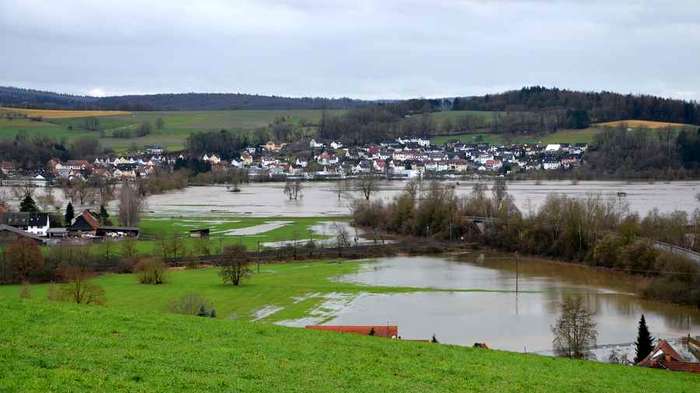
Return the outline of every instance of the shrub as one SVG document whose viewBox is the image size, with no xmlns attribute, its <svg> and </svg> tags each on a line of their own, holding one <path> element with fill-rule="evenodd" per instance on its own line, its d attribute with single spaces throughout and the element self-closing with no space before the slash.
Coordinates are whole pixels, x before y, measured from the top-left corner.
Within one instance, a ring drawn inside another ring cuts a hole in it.
<svg viewBox="0 0 700 393">
<path fill-rule="evenodd" d="M 25 280 L 31 275 L 41 270 L 44 265 L 44 258 L 38 245 L 33 240 L 22 238 L 8 245 L 4 252 L 4 256 L 5 262 L 10 270 L 14 273 L 19 280 Z"/>
<path fill-rule="evenodd" d="M 86 267 L 75 265 L 68 265 L 62 266 L 60 274 L 67 282 L 58 286 L 52 285 L 47 292 L 47 296 L 50 300 L 72 302 L 79 304 L 104 304 L 105 300 L 105 293 L 103 288 L 91 281 L 92 273 L 88 271 Z"/>
<path fill-rule="evenodd" d="M 143 284 L 163 284 L 165 281 L 165 277 L 167 269 L 166 265 L 162 261 L 155 259 L 147 259 L 136 263 L 135 269 L 139 282 Z"/>
<path fill-rule="evenodd" d="M 200 315 L 200 313 L 207 313 L 210 317 L 213 311 L 214 318 L 216 314 L 210 301 L 197 294 L 191 293 L 185 295 L 178 299 L 171 301 L 169 306 L 169 310 L 174 313 L 189 315 Z"/>
<path fill-rule="evenodd" d="M 219 263 L 220 270 L 219 274 L 224 282 L 238 286 L 245 277 L 249 276 L 252 272 L 249 266 L 250 262 L 246 259 L 245 248 L 241 246 L 226 246 L 224 250 L 222 257 Z"/>
<path fill-rule="evenodd" d="M 30 285 L 27 281 L 23 281 L 20 289 L 19 296 L 22 299 L 27 299 L 31 298 L 31 290 Z"/>
</svg>

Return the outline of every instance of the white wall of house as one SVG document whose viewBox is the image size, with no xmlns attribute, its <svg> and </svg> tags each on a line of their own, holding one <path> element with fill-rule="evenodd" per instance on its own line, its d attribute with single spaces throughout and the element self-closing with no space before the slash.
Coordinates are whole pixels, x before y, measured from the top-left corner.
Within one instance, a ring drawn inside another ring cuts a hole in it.
<svg viewBox="0 0 700 393">
<path fill-rule="evenodd" d="M 48 215 L 46 218 L 46 222 L 44 225 L 40 226 L 28 226 L 27 232 L 39 236 L 47 236 L 47 233 L 50 227 Z"/>
</svg>

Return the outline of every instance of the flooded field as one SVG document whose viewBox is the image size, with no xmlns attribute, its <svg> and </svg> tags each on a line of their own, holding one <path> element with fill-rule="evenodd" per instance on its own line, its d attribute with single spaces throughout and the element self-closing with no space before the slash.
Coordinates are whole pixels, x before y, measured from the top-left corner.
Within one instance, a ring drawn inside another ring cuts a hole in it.
<svg viewBox="0 0 700 393">
<path fill-rule="evenodd" d="M 303 182 L 303 197 L 298 200 L 289 200 L 283 193 L 284 183 L 254 183 L 243 185 L 240 192 L 229 192 L 225 186 L 189 187 L 185 189 L 148 197 L 146 213 L 159 216 L 206 216 L 239 215 L 292 217 L 327 216 L 348 216 L 353 199 L 360 197 L 360 193 L 352 190 L 344 192 L 338 197 L 336 182 Z M 533 181 L 516 181 L 508 183 L 509 191 L 513 196 L 518 207 L 525 213 L 540 206 L 550 193 L 561 193 L 573 197 L 582 198 L 589 194 L 598 194 L 612 201 L 626 203 L 631 211 L 644 215 L 653 208 L 666 212 L 683 209 L 689 213 L 700 206 L 695 196 L 700 192 L 700 181 L 657 182 L 653 183 L 605 181 L 582 181 L 575 184 L 570 181 L 544 181 L 540 183 Z M 405 185 L 402 181 L 384 181 L 379 183 L 379 190 L 373 198 L 392 199 L 401 192 Z M 63 192 L 55 187 L 51 193 L 55 201 L 49 206 L 43 206 L 44 210 L 52 211 L 65 206 Z M 459 196 L 471 193 L 474 181 L 451 182 Z M 18 205 L 9 187 L 1 186 L 0 191 L 14 206 Z M 41 188 L 36 191 L 37 196 L 45 195 L 45 189 Z M 110 209 L 117 209 L 117 201 L 110 202 Z M 622 198 L 618 193 L 626 193 Z"/>
<path fill-rule="evenodd" d="M 283 193 L 284 183 L 257 183 L 244 185 L 239 193 L 228 192 L 225 187 L 210 186 L 204 187 L 189 187 L 184 190 L 148 197 L 148 211 L 156 215 L 219 215 L 224 214 L 266 216 L 306 216 L 349 215 L 352 199 L 360 196 L 358 192 L 350 191 L 343 193 L 339 199 L 335 183 L 327 182 L 304 183 L 303 198 L 291 202 Z M 561 193 L 573 197 L 584 197 L 588 194 L 598 194 L 613 201 L 627 203 L 631 211 L 644 215 L 655 207 L 664 212 L 683 210 L 691 212 L 700 205 L 695 197 L 700 191 L 700 182 L 634 183 L 603 181 L 580 182 L 574 185 L 569 181 L 548 181 L 537 184 L 533 181 L 508 182 L 509 191 L 522 211 L 527 212 L 540 206 L 549 193 Z M 405 187 L 405 182 L 381 182 L 376 197 L 388 200 L 394 198 Z M 470 193 L 474 182 L 452 182 L 458 195 L 466 195 Z M 622 198 L 618 193 L 626 193 Z"/>
<path fill-rule="evenodd" d="M 390 324 L 399 326 L 399 334 L 406 339 L 429 339 L 434 334 L 443 343 L 470 345 L 476 342 L 485 342 L 492 348 L 523 352 L 551 353 L 552 336 L 550 327 L 557 317 L 559 305 L 565 295 L 578 294 L 584 297 L 589 308 L 594 311 L 599 333 L 598 344 L 604 346 L 611 344 L 624 349 L 635 340 L 639 315 L 644 314 L 654 337 L 676 339 L 689 333 L 700 334 L 700 311 L 694 308 L 643 300 L 633 293 L 639 281 L 623 276 L 575 265 L 557 263 L 534 259 L 520 258 L 517 279 L 517 294 L 515 261 L 507 257 L 487 257 L 478 264 L 476 254 L 457 258 L 437 257 L 399 257 L 385 258 L 366 263 L 358 273 L 341 277 L 340 280 L 364 284 L 439 289 L 447 291 L 424 291 L 396 294 L 363 294 L 353 298 L 330 298 L 320 309 L 329 310 L 325 324 Z M 303 323 L 314 323 L 309 318 Z"/>
</svg>

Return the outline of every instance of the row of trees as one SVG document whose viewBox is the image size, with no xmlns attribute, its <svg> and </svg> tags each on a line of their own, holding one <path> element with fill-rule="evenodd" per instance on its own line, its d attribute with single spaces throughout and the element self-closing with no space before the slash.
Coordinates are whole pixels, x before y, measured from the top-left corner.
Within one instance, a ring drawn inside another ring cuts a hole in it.
<svg viewBox="0 0 700 393">
<path fill-rule="evenodd" d="M 631 119 L 636 119 L 695 124 L 700 125 L 700 108 L 696 103 L 681 100 L 664 98 L 646 95 L 626 95 L 604 91 L 600 92 L 583 92 L 537 86 L 533 86 L 497 94 L 476 97 L 456 98 L 453 103 L 453 110 L 508 111 L 533 111 L 538 112 L 556 109 L 583 111 L 592 122 L 596 122 Z"/>
<path fill-rule="evenodd" d="M 56 158 L 61 160 L 76 159 L 94 159 L 102 150 L 96 138 L 87 137 L 76 139 L 69 143 L 64 140 L 58 141 L 52 138 L 41 136 L 34 136 L 30 137 L 21 132 L 16 135 L 14 139 L 4 140 L 0 140 L 0 156 L 5 160 L 15 162 L 18 168 L 27 169 L 39 169 L 44 168 L 47 162 L 51 159 Z"/>
</svg>

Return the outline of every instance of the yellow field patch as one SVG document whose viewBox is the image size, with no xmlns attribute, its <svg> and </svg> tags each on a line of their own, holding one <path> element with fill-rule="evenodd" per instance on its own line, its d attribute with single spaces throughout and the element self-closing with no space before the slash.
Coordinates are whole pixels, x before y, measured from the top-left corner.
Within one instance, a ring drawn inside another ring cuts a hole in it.
<svg viewBox="0 0 700 393">
<path fill-rule="evenodd" d="M 655 121 L 639 120 L 621 120 L 619 121 L 615 121 L 599 123 L 594 124 L 595 126 L 610 127 L 617 127 L 640 128 L 647 128 L 654 129 L 670 127 L 688 127 L 688 124 Z"/>
<path fill-rule="evenodd" d="M 37 109 L 12 108 L 6 107 L 0 107 L 0 112 L 8 112 L 24 114 L 29 117 L 41 117 L 47 119 L 60 119 L 69 118 L 92 117 L 127 115 L 131 112 L 123 111 L 113 111 L 91 110 L 59 110 Z"/>
</svg>

